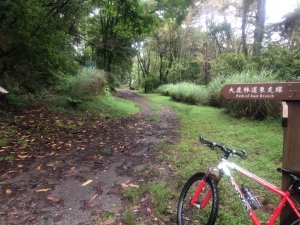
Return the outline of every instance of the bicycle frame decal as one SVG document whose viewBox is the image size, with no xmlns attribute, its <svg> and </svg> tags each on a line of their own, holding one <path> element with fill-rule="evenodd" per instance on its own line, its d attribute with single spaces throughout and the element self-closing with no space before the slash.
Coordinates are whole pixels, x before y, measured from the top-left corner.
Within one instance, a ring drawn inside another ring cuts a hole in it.
<svg viewBox="0 0 300 225">
<path fill-rule="evenodd" d="M 275 210 L 269 222 L 268 221 L 268 225 L 273 225 L 278 217 L 279 217 L 280 213 L 286 202 L 288 202 L 288 203 L 299 218 L 300 218 L 300 213 L 297 208 L 295 204 L 290 198 L 290 193 L 289 191 L 285 191 L 285 192 L 281 190 L 277 187 L 271 184 L 252 173 L 235 164 L 224 159 L 222 159 L 222 161 L 217 167 L 215 170 L 219 171 L 219 173 L 224 174 L 228 179 L 231 185 L 232 185 L 236 192 L 239 198 L 242 202 L 252 221 L 254 225 L 259 225 L 261 224 L 258 219 L 254 211 L 251 207 L 241 191 L 239 186 L 232 176 L 230 170 L 231 169 L 236 171 L 253 180 L 267 189 L 276 194 L 281 196 L 282 197 L 281 201 L 279 205 Z"/>
<path fill-rule="evenodd" d="M 245 208 L 250 215 L 251 212 L 251 208 L 249 204 L 242 193 L 237 183 L 232 176 L 229 176 L 228 179 L 231 184 L 235 190 L 241 201 L 242 201 Z"/>
</svg>

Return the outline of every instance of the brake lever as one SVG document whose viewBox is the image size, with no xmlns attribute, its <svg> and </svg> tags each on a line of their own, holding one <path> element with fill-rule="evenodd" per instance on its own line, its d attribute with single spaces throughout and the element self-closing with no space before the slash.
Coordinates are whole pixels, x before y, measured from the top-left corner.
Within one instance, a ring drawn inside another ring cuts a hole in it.
<svg viewBox="0 0 300 225">
<path fill-rule="evenodd" d="M 246 159 L 248 156 L 247 152 L 245 150 L 241 150 L 242 153 L 244 154 L 243 159 Z"/>
</svg>

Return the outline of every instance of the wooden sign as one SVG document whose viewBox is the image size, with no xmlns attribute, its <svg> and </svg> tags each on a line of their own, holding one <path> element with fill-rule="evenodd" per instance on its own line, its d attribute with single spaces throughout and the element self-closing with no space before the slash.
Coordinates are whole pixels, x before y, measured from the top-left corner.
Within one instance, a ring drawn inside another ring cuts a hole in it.
<svg viewBox="0 0 300 225">
<path fill-rule="evenodd" d="M 9 92 L 5 90 L 5 89 L 0 86 L 0 94 L 5 94 L 9 93 Z"/>
<path fill-rule="evenodd" d="M 300 165 L 299 161 L 300 157 L 300 96 L 300 81 L 293 81 L 295 82 L 275 83 L 242 84 L 226 84 L 221 91 L 222 94 L 225 99 L 240 100 L 282 100 L 282 115 L 284 130 L 283 159 L 283 168 L 284 168 L 296 171 L 300 171 Z M 289 175 L 283 174 L 282 185 L 283 190 L 289 189 L 291 180 Z M 286 220 L 293 211 L 289 208 L 284 208 L 281 214 L 281 222 Z M 293 197 L 300 203 L 300 197 L 293 193 Z"/>
<path fill-rule="evenodd" d="M 239 100 L 237 99 L 246 100 L 300 100 L 300 81 L 298 82 L 275 83 L 243 84 L 229 84 L 225 85 L 221 91 L 222 94 L 225 99 L 232 99 Z"/>
</svg>

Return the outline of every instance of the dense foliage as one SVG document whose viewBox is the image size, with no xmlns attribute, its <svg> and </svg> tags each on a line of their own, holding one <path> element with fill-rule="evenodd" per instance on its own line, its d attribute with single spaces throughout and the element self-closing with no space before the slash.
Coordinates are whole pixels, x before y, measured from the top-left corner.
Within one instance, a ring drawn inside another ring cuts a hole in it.
<svg viewBox="0 0 300 225">
<path fill-rule="evenodd" d="M 191 83 L 187 83 L 169 84 L 159 87 L 158 90 L 162 95 L 171 96 L 172 99 L 176 101 L 185 102 L 191 104 L 199 104 L 217 107 L 222 107 L 226 109 L 226 111 L 236 117 L 251 117 L 255 119 L 265 119 L 267 116 L 278 117 L 280 112 L 280 106 L 279 102 L 266 100 L 262 101 L 246 100 L 239 100 L 229 101 L 222 99 L 221 90 L 224 85 L 230 83 L 265 83 L 278 81 L 274 75 L 266 70 L 259 73 L 255 71 L 242 71 L 244 72 L 234 74 L 228 77 L 220 77 L 209 83 L 209 85 L 198 85 Z"/>
<path fill-rule="evenodd" d="M 56 88 L 56 93 L 66 97 L 66 105 L 73 107 L 76 107 L 81 104 L 85 101 L 89 101 L 91 99 L 95 96 L 105 94 L 105 92 L 108 92 L 107 87 L 107 83 L 106 72 L 98 70 L 94 68 L 83 68 L 76 76 L 72 76 L 64 77 L 63 79 Z"/>
<path fill-rule="evenodd" d="M 83 5 L 82 1 L 46 1 L 32 0 L 16 1 L 4 0 L 0 2 L 0 69 L 0 84 L 6 87 L 9 91 L 13 92 L 17 90 L 20 92 L 34 92 L 43 88 L 48 87 L 54 84 L 60 74 L 68 74 L 76 72 L 77 68 L 77 64 L 75 58 L 75 52 L 72 46 L 74 40 L 71 35 L 72 32 L 76 32 L 76 22 L 80 15 L 79 11 Z"/>
</svg>

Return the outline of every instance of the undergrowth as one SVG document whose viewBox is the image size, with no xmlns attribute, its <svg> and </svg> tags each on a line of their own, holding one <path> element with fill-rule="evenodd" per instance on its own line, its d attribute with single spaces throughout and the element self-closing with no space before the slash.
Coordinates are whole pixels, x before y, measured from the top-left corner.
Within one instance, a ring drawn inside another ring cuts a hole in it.
<svg viewBox="0 0 300 225">
<path fill-rule="evenodd" d="M 107 118 L 113 118 L 118 117 L 116 118 L 125 117 L 131 115 L 139 111 L 139 107 L 134 103 L 130 101 L 109 95 L 103 96 L 94 96 L 89 100 L 83 102 L 75 107 L 70 107 L 68 104 L 68 98 L 65 96 L 54 96 L 48 100 L 52 108 L 52 110 L 56 111 L 60 111 L 77 115 L 81 115 L 100 116 Z"/>
<path fill-rule="evenodd" d="M 247 100 L 240 100 L 230 101 L 224 100 L 221 94 L 221 90 L 225 84 L 236 83 L 265 83 L 276 82 L 276 76 L 269 71 L 265 71 L 257 72 L 248 70 L 225 77 L 219 77 L 215 79 L 207 85 L 198 85 L 191 83 L 187 83 L 169 84 L 161 86 L 157 90 L 160 94 L 169 96 L 176 101 L 199 105 L 206 105 L 216 107 L 221 107 L 225 108 L 227 112 L 235 117 L 251 117 L 257 119 L 264 119 L 269 116 L 277 117 L 279 116 L 280 106 L 278 101 L 265 100 L 261 101 Z"/>
</svg>

